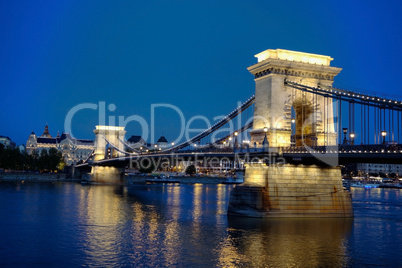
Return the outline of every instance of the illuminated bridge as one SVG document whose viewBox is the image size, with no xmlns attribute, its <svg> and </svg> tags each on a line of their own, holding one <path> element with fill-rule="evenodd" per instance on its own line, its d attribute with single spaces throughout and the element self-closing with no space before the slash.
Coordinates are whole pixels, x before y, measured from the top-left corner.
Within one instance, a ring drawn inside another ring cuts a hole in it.
<svg viewBox="0 0 402 268">
<path fill-rule="evenodd" d="M 95 126 L 95 150 L 87 161 L 77 167 L 84 169 L 91 168 L 90 179 L 94 181 L 111 181 L 122 180 L 125 167 L 140 168 L 143 163 L 153 163 L 156 168 L 176 172 L 178 167 L 192 163 L 207 171 L 246 169 L 244 184 L 236 186 L 232 191 L 228 209 L 229 214 L 254 217 L 354 217 L 350 193 L 343 188 L 340 166 L 349 163 L 402 163 L 402 99 L 377 93 L 334 88 L 333 84 L 334 78 L 342 69 L 329 65 L 333 58 L 326 56 L 278 49 L 274 50 L 269 49 L 256 55 L 258 62 L 248 68 L 255 81 L 255 94 L 213 125 L 190 139 L 165 149 L 143 150 L 130 147 L 124 140 L 125 131 L 123 127 L 105 126 Z"/>
</svg>

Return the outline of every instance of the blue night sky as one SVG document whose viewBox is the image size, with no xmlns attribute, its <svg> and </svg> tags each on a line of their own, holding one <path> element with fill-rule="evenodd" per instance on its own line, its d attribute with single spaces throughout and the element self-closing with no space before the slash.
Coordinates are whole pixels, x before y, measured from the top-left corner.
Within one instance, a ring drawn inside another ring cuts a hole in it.
<svg viewBox="0 0 402 268">
<path fill-rule="evenodd" d="M 215 116 L 227 114 L 235 108 L 238 101 L 244 101 L 254 94 L 253 76 L 245 69 L 256 62 L 254 55 L 264 50 L 280 48 L 333 56 L 332 65 L 344 68 L 334 83 L 346 88 L 358 88 L 402 95 L 399 81 L 402 61 L 402 5 L 400 1 L 306 1 L 238 1 L 25 1 L 3 0 L 0 4 L 0 135 L 7 135 L 18 144 L 25 143 L 31 131 L 41 135 L 46 122 L 53 137 L 64 130 L 64 120 L 69 110 L 80 103 L 97 103 L 115 104 L 116 110 L 112 112 L 108 111 L 107 116 L 124 116 L 139 115 L 149 121 L 152 103 L 167 103 L 178 106 L 188 119 L 195 115 L 202 115 L 211 119 Z M 73 133 L 75 137 L 94 139 L 93 130 L 98 118 L 98 111 L 84 110 L 77 113 L 73 121 Z M 157 113 L 156 136 L 163 134 L 170 140 L 176 135 L 179 120 L 175 112 L 164 109 Z M 138 133 L 139 124 L 131 122 L 127 127 L 127 136 Z"/>
</svg>

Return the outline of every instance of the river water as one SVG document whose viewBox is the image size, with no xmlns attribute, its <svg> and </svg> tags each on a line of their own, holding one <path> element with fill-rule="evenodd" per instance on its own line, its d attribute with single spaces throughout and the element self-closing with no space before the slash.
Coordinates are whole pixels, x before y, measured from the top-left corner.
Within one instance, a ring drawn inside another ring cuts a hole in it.
<svg viewBox="0 0 402 268">
<path fill-rule="evenodd" d="M 34 183 L 0 182 L 0 266 L 13 267 L 186 267 L 395 267 L 402 267 L 402 190 L 352 188 L 355 219 L 258 219 L 227 217 L 226 213 L 231 185 L 201 184 L 139 184 L 128 187 L 106 186 L 85 186 L 75 183 Z"/>
</svg>

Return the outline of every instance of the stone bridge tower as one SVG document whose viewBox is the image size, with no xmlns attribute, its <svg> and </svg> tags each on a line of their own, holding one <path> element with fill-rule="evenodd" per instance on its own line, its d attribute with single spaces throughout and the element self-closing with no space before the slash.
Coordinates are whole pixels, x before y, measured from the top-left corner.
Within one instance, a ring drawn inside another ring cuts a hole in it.
<svg viewBox="0 0 402 268">
<path fill-rule="evenodd" d="M 333 106 L 332 99 L 310 93 L 297 90 L 285 85 L 284 81 L 286 80 L 313 87 L 321 87 L 332 86 L 334 77 L 340 72 L 341 68 L 331 67 L 330 62 L 334 59 L 328 56 L 278 49 L 274 50 L 269 49 L 256 55 L 258 63 L 247 68 L 254 75 L 256 84 L 255 97 L 255 106 L 253 130 L 250 132 L 252 144 L 261 144 L 266 134 L 270 147 L 286 147 L 291 145 L 292 136 L 295 146 L 312 146 L 335 145 L 337 136 L 333 113 Z"/>
<path fill-rule="evenodd" d="M 124 136 L 126 132 L 123 127 L 109 126 L 97 125 L 94 130 L 95 136 L 95 142 L 94 161 L 105 159 L 106 151 L 108 145 L 110 149 L 110 157 L 118 157 L 124 154 L 115 149 L 106 142 L 105 137 L 112 145 L 117 147 L 120 151 L 124 152 L 124 146 L 120 140 L 124 141 Z"/>
</svg>

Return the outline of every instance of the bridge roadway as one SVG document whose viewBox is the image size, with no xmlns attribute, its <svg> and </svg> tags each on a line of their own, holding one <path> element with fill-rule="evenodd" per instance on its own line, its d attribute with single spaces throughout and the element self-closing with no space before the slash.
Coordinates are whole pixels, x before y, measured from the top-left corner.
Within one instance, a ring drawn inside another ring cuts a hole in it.
<svg viewBox="0 0 402 268">
<path fill-rule="evenodd" d="M 375 163 L 402 164 L 402 144 L 397 145 L 353 145 L 337 146 L 303 147 L 253 148 L 221 148 L 214 148 L 203 150 L 182 151 L 171 153 L 152 153 L 136 155 L 128 155 L 119 157 L 84 163 L 76 166 L 79 168 L 93 165 L 123 167 L 129 165 L 131 161 L 139 161 L 144 158 L 161 160 L 166 161 L 192 161 L 196 160 L 215 161 L 225 160 L 230 161 L 234 160 L 239 161 L 251 162 L 262 161 L 268 163 L 273 163 L 278 162 L 283 163 L 328 165 L 343 165 L 353 163 Z"/>
</svg>

